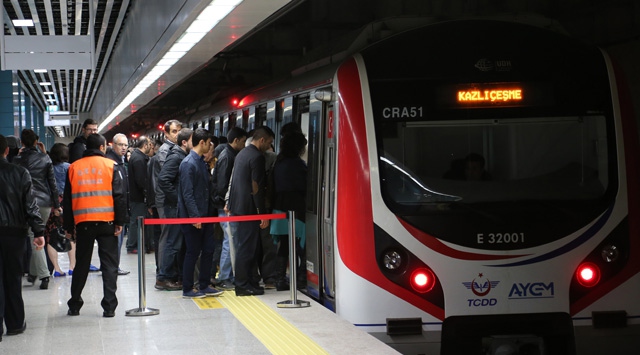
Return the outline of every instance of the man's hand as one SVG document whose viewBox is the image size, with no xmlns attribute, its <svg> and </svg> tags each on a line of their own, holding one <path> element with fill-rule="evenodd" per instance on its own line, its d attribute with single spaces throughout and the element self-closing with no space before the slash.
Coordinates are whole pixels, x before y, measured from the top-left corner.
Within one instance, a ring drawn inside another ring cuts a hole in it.
<svg viewBox="0 0 640 355">
<path fill-rule="evenodd" d="M 196 223 L 192 225 L 197 229 L 201 229 L 202 227 L 202 223 Z"/>
<path fill-rule="evenodd" d="M 119 236 L 121 234 L 123 227 L 124 226 L 115 225 L 115 230 L 114 234 L 115 236 Z"/>
<path fill-rule="evenodd" d="M 45 244 L 45 241 L 43 236 L 39 236 L 41 237 L 35 237 L 33 243 L 34 247 L 35 245 L 36 250 L 42 250 Z"/>
<path fill-rule="evenodd" d="M 260 223 L 260 227 L 261 229 L 265 229 L 269 226 L 270 220 L 266 219 L 268 220 L 261 220 Z"/>
<path fill-rule="evenodd" d="M 62 211 L 62 207 L 60 207 L 58 208 L 53 210 L 55 216 L 60 216 L 63 210 Z"/>
</svg>

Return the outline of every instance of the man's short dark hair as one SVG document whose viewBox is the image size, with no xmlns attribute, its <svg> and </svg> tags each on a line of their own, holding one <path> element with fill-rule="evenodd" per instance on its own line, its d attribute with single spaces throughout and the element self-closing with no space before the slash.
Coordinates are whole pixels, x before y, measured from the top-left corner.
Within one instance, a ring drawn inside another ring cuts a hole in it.
<svg viewBox="0 0 640 355">
<path fill-rule="evenodd" d="M 207 130 L 203 128 L 197 128 L 194 132 L 192 138 L 192 144 L 194 147 L 198 145 L 200 141 L 206 141 L 211 138 L 211 135 L 208 130 Z"/>
<path fill-rule="evenodd" d="M 260 126 L 255 129 L 252 137 L 254 141 L 256 141 L 262 138 L 266 138 L 270 137 L 275 138 L 275 133 L 267 126 Z"/>
<path fill-rule="evenodd" d="M 7 140 L 4 136 L 0 134 L 0 155 L 4 155 L 5 152 L 8 146 L 8 144 Z"/>
<path fill-rule="evenodd" d="M 141 148 L 150 141 L 149 140 L 146 136 L 140 136 L 138 140 L 134 143 L 134 147 L 137 148 Z"/>
<path fill-rule="evenodd" d="M 283 137 L 288 134 L 294 132 L 303 133 L 299 124 L 295 122 L 289 122 L 282 126 L 280 132 L 280 136 Z"/>
<path fill-rule="evenodd" d="M 97 122 L 94 120 L 90 118 L 87 118 L 83 123 L 82 127 L 83 129 L 87 127 L 89 125 L 97 125 Z"/>
<path fill-rule="evenodd" d="M 180 121 L 176 120 L 170 120 L 165 123 L 164 128 L 165 133 L 170 133 L 170 127 L 173 123 L 174 124 L 181 127 L 182 129 L 183 125 Z"/>
<path fill-rule="evenodd" d="M 31 129 L 23 129 L 21 133 L 21 140 L 24 145 L 29 148 L 34 147 L 37 140 L 38 139 L 36 133 Z"/>
<path fill-rule="evenodd" d="M 241 139 L 242 137 L 246 137 L 248 136 L 246 131 L 240 127 L 237 127 L 237 126 L 230 129 L 226 137 L 228 142 L 232 144 L 235 139 Z"/>
<path fill-rule="evenodd" d="M 106 146 L 106 138 L 103 136 L 99 134 L 93 133 L 95 134 L 91 134 L 87 137 L 86 146 L 87 149 L 99 149 L 101 145 L 102 146 Z"/>
<path fill-rule="evenodd" d="M 182 141 L 188 141 L 189 139 L 193 134 L 193 130 L 189 128 L 183 128 L 178 132 L 176 143 L 177 141 L 178 146 L 182 146 Z"/>
</svg>

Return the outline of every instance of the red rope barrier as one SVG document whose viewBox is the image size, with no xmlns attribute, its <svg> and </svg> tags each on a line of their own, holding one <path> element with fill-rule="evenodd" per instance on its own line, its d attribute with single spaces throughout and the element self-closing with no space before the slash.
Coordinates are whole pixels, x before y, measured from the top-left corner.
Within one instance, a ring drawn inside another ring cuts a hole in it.
<svg viewBox="0 0 640 355">
<path fill-rule="evenodd" d="M 182 218 L 171 218 L 155 219 L 147 218 L 143 219 L 144 225 L 178 224 L 212 223 L 221 222 L 235 222 L 271 219 L 283 219 L 287 218 L 286 213 L 280 213 L 278 214 L 270 214 L 248 215 L 237 216 L 219 217 Z"/>
</svg>

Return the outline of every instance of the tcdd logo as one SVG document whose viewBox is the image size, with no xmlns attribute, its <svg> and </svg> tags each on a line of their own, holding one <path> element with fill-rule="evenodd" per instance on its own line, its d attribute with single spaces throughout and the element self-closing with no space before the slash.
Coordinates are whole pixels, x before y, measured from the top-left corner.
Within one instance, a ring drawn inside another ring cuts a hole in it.
<svg viewBox="0 0 640 355">
<path fill-rule="evenodd" d="M 463 282 L 463 284 L 467 289 L 471 289 L 473 293 L 477 296 L 482 297 L 487 295 L 491 290 L 493 288 L 497 287 L 500 281 L 491 281 L 487 278 L 481 279 L 484 275 L 481 273 L 479 273 L 478 278 L 474 278 L 471 282 Z"/>
<path fill-rule="evenodd" d="M 474 278 L 471 282 L 463 282 L 463 284 L 466 288 L 471 290 L 476 296 L 481 297 L 487 296 L 493 288 L 497 287 L 500 282 L 498 281 L 491 281 L 487 278 L 483 278 L 483 274 L 479 272 L 478 278 Z M 497 303 L 497 299 L 493 298 L 489 298 L 485 299 L 468 299 L 469 307 L 478 307 L 495 306 Z"/>
<path fill-rule="evenodd" d="M 554 282 L 547 283 L 539 282 L 534 283 L 514 283 L 511 288 L 508 298 L 511 299 L 522 299 L 545 298 L 554 298 Z"/>
</svg>

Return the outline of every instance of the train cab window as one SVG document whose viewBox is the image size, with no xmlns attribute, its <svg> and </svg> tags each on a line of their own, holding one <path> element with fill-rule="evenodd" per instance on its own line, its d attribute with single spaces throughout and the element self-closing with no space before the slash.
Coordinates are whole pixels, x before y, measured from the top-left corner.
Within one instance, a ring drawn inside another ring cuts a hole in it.
<svg viewBox="0 0 640 355">
<path fill-rule="evenodd" d="M 456 235 L 451 223 L 470 226 L 499 221 L 505 223 L 539 214 L 546 216 L 540 223 L 557 223 L 564 226 L 562 235 L 596 217 L 607 207 L 606 191 L 611 188 L 606 119 L 603 115 L 577 117 L 516 118 L 499 120 L 406 122 L 381 123 L 380 130 L 379 159 L 382 196 L 391 210 L 435 231 L 444 223 L 450 236 Z M 476 178 L 470 177 L 468 169 L 477 169 Z M 437 218 L 439 224 L 428 224 L 429 218 Z"/>
</svg>

